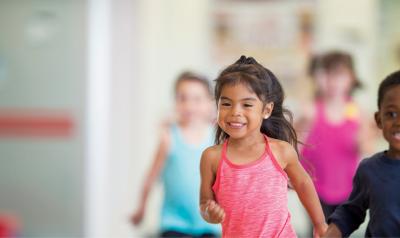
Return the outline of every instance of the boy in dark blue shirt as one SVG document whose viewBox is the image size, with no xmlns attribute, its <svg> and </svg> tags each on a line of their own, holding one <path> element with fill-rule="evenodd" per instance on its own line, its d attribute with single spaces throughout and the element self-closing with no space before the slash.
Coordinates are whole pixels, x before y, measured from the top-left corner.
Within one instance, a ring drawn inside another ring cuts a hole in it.
<svg viewBox="0 0 400 238">
<path fill-rule="evenodd" d="M 389 144 L 389 150 L 378 153 L 369 158 L 362 161 L 358 168 L 355 176 L 353 180 L 353 189 L 348 201 L 338 207 L 328 220 L 330 225 L 324 237 L 347 237 L 363 223 L 366 214 L 366 210 L 370 208 L 370 220 L 366 232 L 365 237 L 400 237 L 400 71 L 396 71 L 384 79 L 379 86 L 378 95 L 378 112 L 375 113 L 375 119 L 378 126 L 382 131 L 385 139 Z"/>
</svg>

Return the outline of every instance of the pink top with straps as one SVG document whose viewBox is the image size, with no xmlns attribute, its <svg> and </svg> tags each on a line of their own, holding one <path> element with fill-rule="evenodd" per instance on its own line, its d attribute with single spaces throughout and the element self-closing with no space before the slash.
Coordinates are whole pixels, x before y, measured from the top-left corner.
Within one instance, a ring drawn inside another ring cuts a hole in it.
<svg viewBox="0 0 400 238">
<path fill-rule="evenodd" d="M 352 189 L 352 183 L 359 160 L 358 134 L 360 129 L 360 125 L 359 118 L 356 111 L 355 105 L 349 100 L 346 111 L 350 111 L 343 122 L 339 124 L 332 124 L 327 118 L 324 111 L 326 106 L 319 100 L 316 104 L 316 117 L 305 144 L 301 153 L 303 157 L 302 163 L 305 169 L 312 175 L 317 192 L 321 200 L 326 203 L 331 204 L 339 204 L 346 201 Z"/>
<path fill-rule="evenodd" d="M 215 182 L 213 188 L 217 201 L 224 210 L 226 215 L 222 225 L 222 237 L 238 237 L 297 237 L 290 223 L 290 214 L 287 207 L 287 199 L 288 179 L 286 174 L 279 165 L 271 151 L 268 143 L 268 139 L 265 135 L 265 140 L 266 144 L 264 153 L 259 159 L 250 163 L 242 165 L 234 164 L 228 159 L 226 155 L 228 140 L 224 142 L 222 150 L 222 157 L 220 160 Z"/>
</svg>

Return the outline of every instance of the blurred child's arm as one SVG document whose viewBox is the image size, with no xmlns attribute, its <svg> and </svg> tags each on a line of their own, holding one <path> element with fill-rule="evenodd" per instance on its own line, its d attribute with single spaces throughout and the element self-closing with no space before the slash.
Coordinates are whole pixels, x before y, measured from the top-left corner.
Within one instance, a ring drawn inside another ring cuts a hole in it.
<svg viewBox="0 0 400 238">
<path fill-rule="evenodd" d="M 307 138 L 315 116 L 315 108 L 314 104 L 309 103 L 305 103 L 304 106 L 300 107 L 302 108 L 298 116 L 296 115 L 294 123 L 294 127 L 296 131 L 299 141 L 305 141 Z M 299 146 L 302 147 L 301 143 Z"/>
<path fill-rule="evenodd" d="M 219 206 L 215 200 L 214 193 L 212 189 L 213 184 L 215 180 L 218 163 L 219 153 L 215 153 L 214 148 L 210 147 L 203 152 L 201 160 L 200 168 L 201 176 L 200 199 L 200 211 L 203 219 L 210 223 L 214 223 L 214 224 L 222 222 L 225 216 L 224 210 Z"/>
<path fill-rule="evenodd" d="M 154 182 L 158 177 L 164 165 L 164 163 L 168 153 L 170 140 L 169 129 L 164 127 L 161 132 L 160 141 L 154 157 L 152 165 L 148 173 L 142 189 L 139 206 L 136 211 L 133 215 L 131 219 L 133 224 L 137 225 L 142 221 L 149 193 Z"/>
<path fill-rule="evenodd" d="M 294 188 L 297 193 L 299 198 L 309 215 L 311 219 L 314 226 L 315 237 L 320 237 L 326 232 L 327 226 L 320 202 L 313 184 L 312 180 L 303 168 L 300 163 L 296 152 L 292 146 L 285 142 L 281 155 L 285 162 L 286 163 L 285 170 Z"/>
</svg>

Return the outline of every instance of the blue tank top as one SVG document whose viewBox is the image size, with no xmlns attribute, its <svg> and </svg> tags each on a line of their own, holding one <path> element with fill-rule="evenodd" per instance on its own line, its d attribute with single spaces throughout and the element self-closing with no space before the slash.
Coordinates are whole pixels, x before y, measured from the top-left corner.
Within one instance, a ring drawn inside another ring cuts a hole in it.
<svg viewBox="0 0 400 238">
<path fill-rule="evenodd" d="M 209 146 L 213 145 L 213 131 L 210 126 L 207 137 L 200 145 L 192 145 L 185 142 L 180 129 L 176 124 L 171 127 L 171 144 L 169 153 L 167 157 L 161 177 L 164 189 L 164 197 L 161 218 L 161 231 L 175 231 L 193 235 L 199 235 L 205 233 L 209 233 L 220 234 L 220 226 L 211 224 L 204 221 L 200 214 L 199 205 L 200 177 L 200 160 L 202 152 Z"/>
</svg>

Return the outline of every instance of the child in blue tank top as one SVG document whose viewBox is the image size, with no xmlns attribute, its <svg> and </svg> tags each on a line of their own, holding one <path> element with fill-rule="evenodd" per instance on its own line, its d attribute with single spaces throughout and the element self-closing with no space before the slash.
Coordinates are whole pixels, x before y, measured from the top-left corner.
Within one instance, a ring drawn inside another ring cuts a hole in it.
<svg viewBox="0 0 400 238">
<path fill-rule="evenodd" d="M 199 166 L 201 154 L 204 149 L 213 144 L 213 130 L 210 122 L 212 114 L 213 106 L 210 86 L 208 81 L 202 77 L 189 72 L 185 72 L 179 76 L 175 84 L 175 108 L 177 116 L 176 122 L 165 125 L 162 131 L 159 145 L 152 165 L 144 184 L 138 208 L 132 217 L 133 224 L 139 225 L 144 215 L 149 192 L 155 180 L 160 176 L 164 189 L 164 195 L 160 223 L 161 237 L 215 237 L 219 235 L 220 231 L 218 226 L 206 223 L 201 217 L 198 211 L 200 176 Z"/>
</svg>

